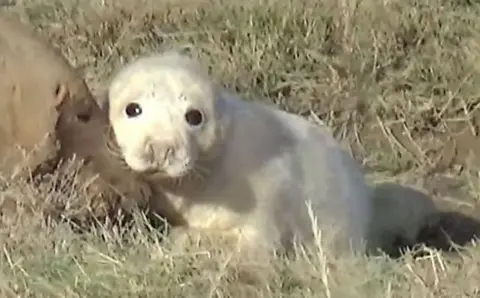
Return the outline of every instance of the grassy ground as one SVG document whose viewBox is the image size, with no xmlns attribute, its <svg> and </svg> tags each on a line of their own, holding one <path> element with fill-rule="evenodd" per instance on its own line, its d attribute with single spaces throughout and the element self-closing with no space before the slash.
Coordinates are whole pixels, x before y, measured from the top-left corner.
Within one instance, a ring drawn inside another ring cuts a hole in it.
<svg viewBox="0 0 480 298">
<path fill-rule="evenodd" d="M 214 75 L 250 100 L 260 99 L 274 102 L 285 109 L 309 117 L 319 117 L 330 125 L 338 139 L 350 146 L 355 157 L 364 164 L 372 179 L 402 181 L 427 189 L 444 207 L 475 215 L 479 199 L 478 162 L 466 149 L 480 150 L 480 141 L 476 137 L 480 97 L 480 6 L 466 0 L 362 0 L 327 0 L 241 1 L 181 0 L 177 1 L 89 0 L 28 0 L 8 9 L 24 17 L 55 43 L 76 67 L 83 68 L 93 90 L 118 67 L 136 55 L 178 43 L 190 46 L 212 69 Z M 184 252 L 171 251 L 155 243 L 152 231 L 141 228 L 125 231 L 106 229 L 80 236 L 63 225 L 47 226 L 38 218 L 19 214 L 1 229 L 2 247 L 0 254 L 0 292 L 3 297 L 366 297 L 473 297 L 479 294 L 480 251 L 473 247 L 453 258 L 436 252 L 416 261 L 408 256 L 401 260 L 373 259 L 335 260 L 321 253 L 289 260 L 279 259 L 272 266 L 276 268 L 274 275 L 260 275 L 260 282 L 246 283 L 228 263 L 228 252 L 193 248 Z M 39 194 L 28 185 L 13 184 L 9 191 L 15 195 L 38 198 Z"/>
</svg>

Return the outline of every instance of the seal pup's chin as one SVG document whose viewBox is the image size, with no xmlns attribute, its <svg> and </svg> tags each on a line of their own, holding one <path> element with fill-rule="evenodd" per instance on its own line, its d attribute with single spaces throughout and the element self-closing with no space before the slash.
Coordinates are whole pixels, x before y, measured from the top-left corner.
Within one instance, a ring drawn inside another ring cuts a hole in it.
<svg viewBox="0 0 480 298">
<path fill-rule="evenodd" d="M 166 166 L 162 169 L 162 173 L 166 176 L 165 177 L 177 179 L 177 178 L 181 178 L 187 176 L 193 169 L 193 163 L 189 161 L 186 161 L 182 162 L 177 162 L 168 166 Z"/>
<path fill-rule="evenodd" d="M 145 173 L 149 172 L 158 171 L 157 169 L 157 165 L 147 162 L 143 159 L 135 156 L 133 155 L 123 154 L 123 158 L 126 164 L 134 171 L 140 173 Z"/>
</svg>

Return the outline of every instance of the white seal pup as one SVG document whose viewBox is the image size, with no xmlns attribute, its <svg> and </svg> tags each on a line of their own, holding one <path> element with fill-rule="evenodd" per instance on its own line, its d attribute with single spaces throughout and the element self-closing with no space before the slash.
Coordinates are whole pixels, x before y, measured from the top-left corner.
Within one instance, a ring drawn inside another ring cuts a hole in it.
<svg viewBox="0 0 480 298">
<path fill-rule="evenodd" d="M 315 239 L 314 234 L 320 230 L 323 245 L 337 252 L 365 252 L 365 242 L 371 216 L 372 190 L 366 183 L 362 169 L 348 152 L 336 141 L 327 128 L 316 126 L 305 119 L 264 104 L 242 101 L 215 84 L 199 63 L 185 55 L 173 51 L 161 54 L 142 57 L 122 68 L 111 80 L 108 91 L 108 113 L 113 132 L 124 160 L 131 169 L 143 174 L 162 190 L 183 216 L 189 227 L 202 230 L 221 231 L 235 235 L 243 247 L 255 247 L 263 243 L 277 248 L 289 246 L 294 243 L 304 244 Z"/>
</svg>

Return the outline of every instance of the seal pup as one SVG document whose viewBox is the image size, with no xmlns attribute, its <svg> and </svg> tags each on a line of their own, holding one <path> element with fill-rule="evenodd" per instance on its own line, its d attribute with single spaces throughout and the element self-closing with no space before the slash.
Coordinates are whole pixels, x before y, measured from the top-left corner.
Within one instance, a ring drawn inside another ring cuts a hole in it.
<svg viewBox="0 0 480 298">
<path fill-rule="evenodd" d="M 197 61 L 179 52 L 171 51 L 161 54 L 141 57 L 120 69 L 111 80 L 108 90 L 108 113 L 113 132 L 124 160 L 131 169 L 145 177 L 166 196 L 182 216 L 190 229 L 225 233 L 238 239 L 239 248 L 254 248 L 266 246 L 270 248 L 287 248 L 321 238 L 323 244 L 334 252 L 364 252 L 371 214 L 372 190 L 366 183 L 362 170 L 350 154 L 342 148 L 325 127 L 319 127 L 300 117 L 261 103 L 243 101 L 215 83 Z"/>
</svg>

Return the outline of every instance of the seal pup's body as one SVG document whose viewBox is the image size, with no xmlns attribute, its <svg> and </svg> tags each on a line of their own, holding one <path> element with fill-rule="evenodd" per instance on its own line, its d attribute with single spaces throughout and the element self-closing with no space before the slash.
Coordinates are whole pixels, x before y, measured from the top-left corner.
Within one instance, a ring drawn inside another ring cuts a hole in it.
<svg viewBox="0 0 480 298">
<path fill-rule="evenodd" d="M 135 171 L 142 173 L 162 191 L 181 214 L 190 228 L 212 231 L 223 231 L 238 238 L 241 246 L 256 247 L 263 243 L 277 248 L 315 240 L 314 235 L 320 230 L 322 242 L 336 252 L 343 251 L 364 252 L 370 217 L 372 192 L 365 182 L 363 172 L 348 152 L 344 151 L 326 128 L 318 127 L 300 117 L 263 104 L 243 101 L 216 86 L 197 63 L 181 54 L 170 52 L 162 55 L 143 57 L 122 69 L 112 80 L 108 93 L 108 105 L 110 122 L 125 162 Z"/>
<path fill-rule="evenodd" d="M 400 184 L 386 182 L 375 185 L 373 199 L 373 208 L 369 240 L 371 242 L 377 241 L 377 243 L 371 243 L 371 246 L 376 247 L 391 256 L 395 257 L 401 255 L 403 249 L 408 249 L 414 247 L 422 242 L 419 238 L 420 231 L 427 225 L 430 218 L 439 211 L 434 202 L 428 195 L 421 191 L 412 187 L 405 186 Z"/>
</svg>

